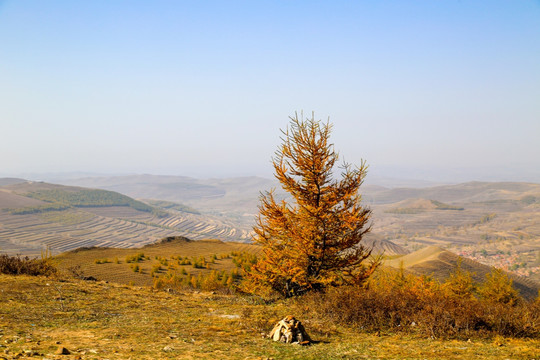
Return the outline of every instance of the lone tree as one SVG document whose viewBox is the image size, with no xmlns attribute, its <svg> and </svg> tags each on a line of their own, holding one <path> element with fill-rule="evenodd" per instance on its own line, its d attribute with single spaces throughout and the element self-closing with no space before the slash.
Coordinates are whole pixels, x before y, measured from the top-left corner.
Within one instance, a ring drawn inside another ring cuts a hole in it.
<svg viewBox="0 0 540 360">
<path fill-rule="evenodd" d="M 372 249 L 362 244 L 363 236 L 371 229 L 369 222 L 371 211 L 361 205 L 361 196 L 358 192 L 368 168 L 363 160 L 358 168 L 345 163 L 341 167 L 341 180 L 334 180 L 334 166 L 338 160 L 338 155 L 329 141 L 332 125 L 315 120 L 313 113 L 311 119 L 300 119 L 296 113 L 288 128 L 283 132 L 282 142 L 273 159 L 275 174 L 283 189 L 292 196 L 293 202 L 276 200 L 274 190 L 261 195 L 260 211 L 255 228 L 254 242 L 262 246 L 262 253 L 259 260 L 248 273 L 244 288 L 249 292 L 264 293 L 273 290 L 286 297 L 296 296 L 312 290 L 322 290 L 327 287 L 354 283 L 360 284 L 369 277 L 380 263 L 379 259 L 370 259 Z"/>
</svg>

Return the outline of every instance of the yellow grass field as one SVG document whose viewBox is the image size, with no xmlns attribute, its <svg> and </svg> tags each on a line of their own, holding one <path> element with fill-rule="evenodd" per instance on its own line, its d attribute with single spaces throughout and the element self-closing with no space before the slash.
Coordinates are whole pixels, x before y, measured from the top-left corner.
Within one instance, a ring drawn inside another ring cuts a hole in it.
<svg viewBox="0 0 540 360">
<path fill-rule="evenodd" d="M 274 322 L 302 306 L 294 301 L 283 301 L 264 305 L 253 298 L 234 295 L 224 295 L 202 292 L 169 293 L 144 287 L 107 283 L 55 278 L 0 275 L 0 359 L 32 358 L 53 359 L 298 359 L 539 359 L 540 340 L 494 338 L 446 341 L 410 335 L 366 333 L 336 324 L 326 328 L 315 318 L 300 319 L 316 343 L 303 347 L 272 342 L 264 336 L 269 332 Z M 60 347 L 66 348 L 70 355 L 55 355 Z"/>
<path fill-rule="evenodd" d="M 154 266 L 161 264 L 161 268 L 157 275 L 168 272 L 179 273 L 183 267 L 188 274 L 193 275 L 208 273 L 213 270 L 222 271 L 230 271 L 236 268 L 231 258 L 221 258 L 234 252 L 241 252 L 256 253 L 260 250 L 258 246 L 243 243 L 223 242 L 216 240 L 206 240 L 190 241 L 182 239 L 162 242 L 139 248 L 120 249 L 116 248 L 98 248 L 82 249 L 61 254 L 54 260 L 60 269 L 67 272 L 79 271 L 84 276 L 91 276 L 99 280 L 142 286 L 151 286 L 153 280 L 151 273 Z M 198 268 L 193 267 L 193 264 L 179 265 L 177 260 L 171 257 L 186 257 L 190 259 L 203 257 L 209 262 L 208 267 Z M 143 253 L 146 259 L 137 262 L 140 271 L 134 272 L 133 267 L 134 263 L 127 263 L 126 258 Z M 218 258 L 210 262 L 213 256 Z M 157 258 L 168 261 L 160 262 Z M 104 262 L 98 264 L 95 260 Z"/>
</svg>

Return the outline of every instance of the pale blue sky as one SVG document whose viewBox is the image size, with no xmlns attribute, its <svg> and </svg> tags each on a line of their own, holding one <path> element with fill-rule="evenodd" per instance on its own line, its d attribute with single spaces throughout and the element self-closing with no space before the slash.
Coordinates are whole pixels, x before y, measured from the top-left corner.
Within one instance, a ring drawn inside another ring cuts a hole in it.
<svg viewBox="0 0 540 360">
<path fill-rule="evenodd" d="M 150 173 L 200 176 L 271 175 L 270 159 L 279 142 L 279 129 L 287 126 L 289 116 L 301 110 L 334 123 L 333 141 L 344 159 L 355 164 L 366 159 L 375 175 L 442 180 L 513 180 L 540 181 L 540 1 L 528 1 L 104 1 L 0 1 L 0 176 L 44 172 Z"/>
</svg>

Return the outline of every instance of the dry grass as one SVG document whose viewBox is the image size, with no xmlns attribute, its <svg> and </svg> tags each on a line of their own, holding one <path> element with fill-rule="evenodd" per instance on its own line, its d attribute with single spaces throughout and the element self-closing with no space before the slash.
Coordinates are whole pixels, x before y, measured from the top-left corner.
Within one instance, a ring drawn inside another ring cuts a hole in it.
<svg viewBox="0 0 540 360">
<path fill-rule="evenodd" d="M 35 276 L 40 275 L 50 275 L 55 274 L 57 270 L 48 259 L 30 259 L 29 257 L 11 256 L 4 254 L 0 255 L 0 274 L 22 275 L 23 274 Z"/>
<path fill-rule="evenodd" d="M 539 340 L 519 340 L 500 337 L 494 339 L 465 341 L 456 340 L 446 341 L 430 339 L 424 336 L 373 334 L 335 324 L 329 327 L 321 325 L 317 318 L 306 313 L 301 319 L 316 343 L 308 347 L 301 347 L 276 343 L 262 337 L 262 333 L 268 332 L 275 321 L 288 314 L 293 306 L 292 302 L 260 303 L 253 298 L 207 293 L 170 293 L 143 288 L 100 282 L 89 282 L 38 277 L 0 275 L 0 357 L 14 358 L 27 352 L 32 352 L 46 359 L 225 359 L 259 359 L 263 358 L 286 359 L 470 359 L 532 359 L 538 356 Z M 63 346 L 72 352 L 72 356 L 54 356 L 57 346 Z"/>
<path fill-rule="evenodd" d="M 473 278 L 477 282 L 482 282 L 487 274 L 491 273 L 492 267 L 488 266 L 467 258 L 464 258 L 436 246 L 429 246 L 412 253 L 386 261 L 385 265 L 398 269 L 402 267 L 409 272 L 420 276 L 425 275 L 433 277 L 441 281 L 447 279 L 456 268 L 459 262 L 462 269 L 471 273 Z M 537 296 L 540 289 L 540 284 L 515 275 L 509 272 L 509 276 L 513 279 L 514 286 L 520 293 L 520 295 L 528 299 L 533 299 Z"/>
<path fill-rule="evenodd" d="M 500 271 L 491 272 L 484 283 L 476 284 L 469 273 L 460 270 L 453 273 L 443 284 L 431 278 L 420 277 L 395 271 L 379 271 L 369 282 L 367 288 L 351 287 L 332 288 L 325 293 L 312 293 L 298 300 L 296 312 L 308 316 L 315 316 L 323 327 L 333 323 L 347 324 L 356 329 L 373 332 L 401 333 L 433 338 L 466 340 L 470 338 L 494 338 L 500 336 L 540 339 L 540 298 L 528 301 L 519 297 L 517 291 L 511 287 L 511 281 Z"/>
<path fill-rule="evenodd" d="M 232 259 L 220 257 L 225 254 L 229 255 L 233 252 L 242 252 L 255 253 L 259 251 L 259 247 L 252 245 L 240 243 L 224 242 L 213 240 L 188 241 L 178 238 L 177 240 L 149 245 L 142 248 L 133 249 L 101 248 L 82 249 L 62 254 L 55 258 L 57 265 L 61 271 L 66 272 L 74 271 L 83 276 L 124 284 L 129 284 L 141 286 L 152 286 L 153 282 L 152 271 L 157 265 L 161 265 L 161 270 L 153 275 L 159 276 L 168 273 L 182 276 L 182 268 L 190 275 L 198 276 L 200 274 L 206 275 L 214 271 L 225 271 L 229 272 L 237 268 Z M 208 267 L 196 268 L 192 264 L 180 265 L 175 258 L 180 257 L 197 258 L 203 257 L 209 262 Z M 139 272 L 134 272 L 134 263 L 128 263 L 126 259 L 141 252 L 146 257 L 136 264 L 139 268 Z M 167 260 L 167 266 L 160 262 L 161 258 Z M 211 264 L 210 262 L 214 254 L 217 258 Z M 96 263 L 97 259 L 101 263 Z"/>
</svg>

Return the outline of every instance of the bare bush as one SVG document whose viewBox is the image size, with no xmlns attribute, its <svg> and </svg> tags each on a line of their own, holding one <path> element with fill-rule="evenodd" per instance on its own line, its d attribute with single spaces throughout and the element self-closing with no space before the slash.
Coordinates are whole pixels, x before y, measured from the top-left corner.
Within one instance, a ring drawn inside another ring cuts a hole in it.
<svg viewBox="0 0 540 360">
<path fill-rule="evenodd" d="M 325 293 L 316 293 L 307 295 L 297 300 L 297 313 L 309 318 L 323 319 L 328 325 L 338 323 L 368 331 L 378 331 L 414 333 L 436 338 L 460 338 L 502 336 L 536 338 L 540 336 L 540 298 L 532 302 L 521 299 L 517 302 L 505 303 L 472 296 L 468 293 L 464 295 L 447 291 L 450 285 L 446 283 L 441 284 L 433 279 L 405 275 L 400 273 L 378 275 L 367 287 L 350 286 L 330 289 Z M 456 277 L 452 277 L 449 281 L 455 287 Z"/>
<path fill-rule="evenodd" d="M 40 259 L 32 259 L 28 257 L 12 256 L 2 254 L 0 257 L 0 273 L 4 274 L 19 275 L 30 275 L 34 276 L 41 275 L 52 275 L 57 273 L 57 269 L 51 264 L 48 258 Z"/>
</svg>

